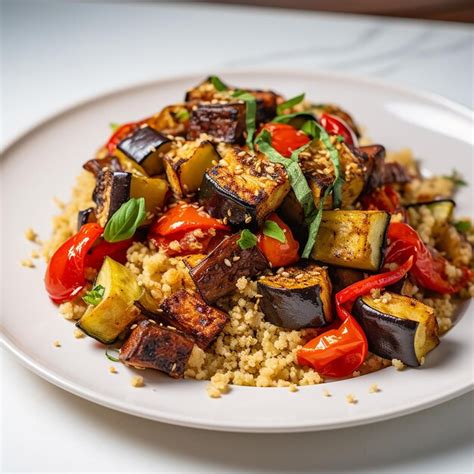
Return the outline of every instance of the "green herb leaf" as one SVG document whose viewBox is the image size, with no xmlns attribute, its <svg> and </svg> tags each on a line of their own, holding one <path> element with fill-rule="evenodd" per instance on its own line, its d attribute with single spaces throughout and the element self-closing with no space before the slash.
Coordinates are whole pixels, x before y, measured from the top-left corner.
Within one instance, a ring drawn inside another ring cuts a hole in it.
<svg viewBox="0 0 474 474">
<path fill-rule="evenodd" d="M 118 349 L 114 348 L 107 347 L 105 351 L 105 356 L 110 360 L 114 362 L 118 362 L 120 361 L 118 357 L 115 357 L 109 354 L 109 351 L 114 351 L 118 356 L 120 352 Z"/>
<path fill-rule="evenodd" d="M 242 250 L 244 250 L 252 248 L 257 244 L 257 236 L 247 229 L 243 229 L 241 232 L 240 237 L 237 242 Z"/>
<path fill-rule="evenodd" d="M 109 125 L 112 131 L 115 132 L 120 126 L 120 124 L 119 123 L 111 122 Z"/>
<path fill-rule="evenodd" d="M 83 297 L 82 300 L 88 304 L 95 306 L 99 304 L 103 297 L 105 290 L 105 288 L 101 285 L 97 285 L 91 290 L 86 293 Z"/>
<path fill-rule="evenodd" d="M 344 138 L 342 135 L 337 135 L 336 138 L 336 140 L 340 143 L 344 142 L 345 139 Z"/>
<path fill-rule="evenodd" d="M 190 117 L 189 111 L 188 110 L 183 108 L 174 113 L 176 118 L 179 122 L 184 122 L 188 120 Z"/>
<path fill-rule="evenodd" d="M 301 94 L 292 98 L 277 106 L 277 115 L 282 115 L 283 111 L 296 105 L 303 101 L 305 96 L 305 92 Z"/>
<path fill-rule="evenodd" d="M 255 133 L 256 127 L 256 98 L 251 94 L 247 92 L 243 91 L 235 91 L 232 96 L 246 102 L 246 128 L 247 132 L 246 143 L 251 150 L 255 149 L 254 148 L 253 138 Z"/>
<path fill-rule="evenodd" d="M 214 75 L 209 77 L 215 89 L 220 92 L 223 91 L 227 90 L 228 88 L 222 81 L 220 78 Z"/>
<path fill-rule="evenodd" d="M 456 188 L 464 186 L 467 186 L 468 184 L 462 177 L 462 176 L 457 170 L 453 169 L 451 175 L 447 175 L 443 176 L 445 178 L 451 180 Z"/>
<path fill-rule="evenodd" d="M 454 227 L 460 232 L 462 233 L 466 233 L 470 231 L 472 228 L 472 222 L 468 220 L 461 220 L 463 221 L 458 221 L 454 223 Z"/>
<path fill-rule="evenodd" d="M 116 242 L 125 240 L 131 238 L 134 234 L 136 230 L 144 220 L 146 216 L 145 205 L 145 199 L 142 197 L 137 199 L 133 198 L 122 205 L 112 216 L 105 227 L 104 234 L 104 239 L 109 242 Z"/>
<path fill-rule="evenodd" d="M 291 122 L 292 119 L 297 118 L 299 117 L 304 118 L 307 120 L 313 119 L 314 120 L 315 118 L 313 114 L 309 112 L 299 112 L 295 113 L 282 115 L 279 115 L 272 120 L 273 123 L 287 123 Z"/>
<path fill-rule="evenodd" d="M 263 234 L 276 240 L 282 243 L 284 243 L 287 241 L 286 236 L 282 228 L 274 221 L 270 220 L 266 220 L 264 223 L 263 230 Z"/>
</svg>

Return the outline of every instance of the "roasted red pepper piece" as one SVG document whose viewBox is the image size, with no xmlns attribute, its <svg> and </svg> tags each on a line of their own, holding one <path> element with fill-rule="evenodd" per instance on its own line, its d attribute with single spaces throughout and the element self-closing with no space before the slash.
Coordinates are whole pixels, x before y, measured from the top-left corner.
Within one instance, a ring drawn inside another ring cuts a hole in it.
<svg viewBox="0 0 474 474">
<path fill-rule="evenodd" d="M 364 210 L 383 210 L 391 213 L 395 213 L 401 211 L 400 201 L 400 197 L 397 191 L 390 185 L 385 185 L 374 190 L 362 198 L 361 203 Z"/>
<path fill-rule="evenodd" d="M 85 258 L 85 268 L 89 267 L 98 270 L 100 269 L 106 256 L 107 256 L 124 265 L 127 260 L 127 251 L 133 242 L 133 239 L 129 239 L 113 243 L 100 239 L 88 252 Z"/>
<path fill-rule="evenodd" d="M 150 119 L 145 119 L 135 122 L 130 122 L 122 125 L 118 127 L 115 131 L 110 137 L 105 146 L 110 154 L 114 153 L 118 144 L 129 135 L 134 132 L 137 128 L 148 121 Z"/>
<path fill-rule="evenodd" d="M 348 124 L 342 119 L 338 117 L 326 113 L 322 113 L 319 120 L 322 127 L 331 135 L 339 135 L 343 137 L 346 144 L 353 146 L 358 146 L 357 136 Z"/>
<path fill-rule="evenodd" d="M 267 130 L 270 134 L 272 147 L 284 157 L 289 158 L 294 151 L 306 144 L 309 143 L 310 139 L 304 132 L 300 131 L 288 124 L 276 123 L 268 123 L 263 126 L 262 130 Z"/>
</svg>

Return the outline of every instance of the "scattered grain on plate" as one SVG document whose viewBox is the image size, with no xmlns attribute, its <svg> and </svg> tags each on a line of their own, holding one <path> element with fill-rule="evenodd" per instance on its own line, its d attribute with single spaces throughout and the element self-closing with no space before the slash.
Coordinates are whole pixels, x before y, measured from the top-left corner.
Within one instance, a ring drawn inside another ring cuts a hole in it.
<svg viewBox="0 0 474 474">
<path fill-rule="evenodd" d="M 289 391 L 292 392 L 297 392 L 298 390 L 298 389 L 297 385 L 293 383 L 288 386 Z"/>
<path fill-rule="evenodd" d="M 139 388 L 144 386 L 145 385 L 143 376 L 136 375 L 131 378 L 131 385 L 134 387 Z"/>
<path fill-rule="evenodd" d="M 53 340 L 53 346 L 59 348 L 61 347 L 61 344 L 59 340 L 55 340 L 54 342 Z"/>
<path fill-rule="evenodd" d="M 118 373 L 117 369 L 113 366 L 109 366 L 109 373 L 113 374 L 117 374 Z M 133 384 L 133 380 L 132 382 L 132 385 L 137 386 Z"/>
<path fill-rule="evenodd" d="M 31 259 L 28 258 L 26 259 L 21 260 L 21 264 L 23 267 L 30 268 L 35 268 L 35 264 L 34 263 Z"/>
<path fill-rule="evenodd" d="M 41 255 L 40 254 L 37 250 L 33 250 L 30 255 L 32 259 L 36 259 L 40 258 Z"/>
<path fill-rule="evenodd" d="M 352 404 L 357 404 L 358 402 L 358 401 L 354 395 L 355 394 L 350 393 L 348 394 L 347 394 L 345 398 L 347 403 Z"/>
<path fill-rule="evenodd" d="M 73 333 L 75 338 L 78 339 L 84 338 L 85 337 L 85 333 L 79 329 L 77 328 L 76 328 Z"/>
<path fill-rule="evenodd" d="M 372 383 L 374 384 L 371 384 L 368 391 L 370 395 L 371 394 L 376 393 L 381 391 L 377 384 L 376 383 Z"/>
<path fill-rule="evenodd" d="M 323 389 L 322 392 L 323 396 L 327 398 L 332 396 L 331 392 L 327 389 Z"/>
<path fill-rule="evenodd" d="M 32 242 L 37 242 L 38 236 L 38 234 L 31 228 L 27 228 L 24 234 L 26 239 Z"/>
<path fill-rule="evenodd" d="M 391 364 L 395 367 L 397 371 L 401 371 L 405 369 L 406 366 L 401 360 L 397 359 L 392 359 Z"/>
</svg>

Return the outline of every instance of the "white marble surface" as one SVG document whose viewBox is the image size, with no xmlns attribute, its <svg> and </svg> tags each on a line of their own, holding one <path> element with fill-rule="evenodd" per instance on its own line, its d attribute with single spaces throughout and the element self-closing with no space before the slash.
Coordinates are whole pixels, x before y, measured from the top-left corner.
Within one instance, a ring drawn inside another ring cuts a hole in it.
<svg viewBox="0 0 474 474">
<path fill-rule="evenodd" d="M 149 4 L 73 2 L 67 1 L 12 1 L 1 1 L 2 67 L 1 77 L 2 107 L 1 140 L 4 144 L 41 119 L 76 102 L 106 91 L 136 82 L 188 72 L 208 72 L 231 68 L 271 67 L 334 70 L 382 78 L 400 84 L 434 91 L 470 107 L 473 103 L 473 33 L 471 27 L 418 21 L 397 21 L 362 17 L 329 15 L 230 7 Z M 0 471 L 102 471 L 217 472 L 473 472 L 473 395 L 469 394 L 438 407 L 411 416 L 363 427 L 328 432 L 285 435 L 251 435 L 214 433 L 162 425 L 115 412 L 92 404 L 62 391 L 31 374 L 2 350 L 1 391 Z"/>
</svg>

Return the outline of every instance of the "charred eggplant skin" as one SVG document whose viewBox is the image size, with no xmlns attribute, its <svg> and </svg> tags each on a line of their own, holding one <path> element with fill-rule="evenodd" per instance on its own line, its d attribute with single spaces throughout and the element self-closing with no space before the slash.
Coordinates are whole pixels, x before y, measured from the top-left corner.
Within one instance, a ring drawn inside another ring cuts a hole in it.
<svg viewBox="0 0 474 474">
<path fill-rule="evenodd" d="M 260 309 L 265 315 L 265 319 L 272 324 L 289 329 L 318 328 L 325 326 L 332 321 L 331 302 L 332 287 L 326 269 L 313 265 L 311 272 L 304 268 L 286 269 L 291 274 L 288 279 L 277 274 L 269 277 L 264 277 L 259 280 L 257 286 L 257 292 L 262 296 L 259 301 Z M 297 284 L 304 279 L 294 280 L 295 275 L 307 273 L 307 277 L 303 284 Z M 291 287 L 285 287 L 291 278 L 293 281 Z M 318 275 L 314 274 L 314 268 L 318 268 Z"/>
<path fill-rule="evenodd" d="M 240 238 L 240 234 L 236 234 L 225 239 L 203 260 L 190 270 L 190 275 L 201 295 L 208 304 L 212 304 L 220 298 L 230 293 L 235 290 L 237 280 L 241 277 L 253 277 L 268 267 L 267 261 L 257 246 L 247 249 L 241 249 L 237 242 Z M 231 264 L 230 268 L 226 263 L 226 260 Z"/>
<path fill-rule="evenodd" d="M 221 311 L 206 304 L 200 295 L 191 293 L 185 290 L 180 290 L 164 300 L 161 305 L 162 312 L 162 317 L 171 325 L 175 327 L 194 340 L 201 349 L 205 349 L 209 346 L 222 330 L 228 319 L 228 315 Z"/>
<path fill-rule="evenodd" d="M 83 210 L 78 211 L 77 228 L 78 232 L 79 231 L 83 225 L 88 223 L 95 222 L 95 217 L 94 210 L 93 206 Z"/>
<path fill-rule="evenodd" d="M 147 368 L 155 369 L 163 372 L 174 378 L 182 378 L 183 376 L 194 345 L 193 341 L 189 339 L 179 332 L 174 330 L 163 327 L 146 320 L 138 324 L 121 348 L 119 359 L 126 365 L 142 369 Z"/>
<path fill-rule="evenodd" d="M 83 168 L 92 173 L 96 178 L 103 170 L 107 169 L 113 172 L 119 171 L 123 171 L 122 167 L 119 160 L 115 157 L 110 155 L 100 159 L 92 159 L 83 164 Z"/>
</svg>

